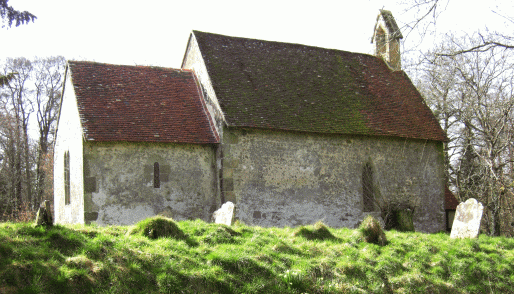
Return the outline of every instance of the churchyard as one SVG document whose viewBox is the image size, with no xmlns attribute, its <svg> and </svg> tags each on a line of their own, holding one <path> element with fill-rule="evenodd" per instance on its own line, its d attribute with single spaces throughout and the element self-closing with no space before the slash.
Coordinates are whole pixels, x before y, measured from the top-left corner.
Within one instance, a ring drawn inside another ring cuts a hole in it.
<svg viewBox="0 0 514 294">
<path fill-rule="evenodd" d="M 490 237 L 482 234 L 475 238 L 451 238 L 448 233 L 426 234 L 414 232 L 385 231 L 387 241 L 380 245 L 368 242 L 362 226 L 358 229 L 332 229 L 319 222 L 313 225 L 293 228 L 266 228 L 250 226 L 237 222 L 231 226 L 200 221 L 188 221 L 174 222 L 168 219 L 151 225 L 147 222 L 132 226 L 36 226 L 32 223 L 0 223 L 0 293 L 512 293 L 514 286 L 514 238 Z M 167 237 L 158 237 L 163 230 Z M 164 231 L 161 224 L 169 224 Z"/>
</svg>

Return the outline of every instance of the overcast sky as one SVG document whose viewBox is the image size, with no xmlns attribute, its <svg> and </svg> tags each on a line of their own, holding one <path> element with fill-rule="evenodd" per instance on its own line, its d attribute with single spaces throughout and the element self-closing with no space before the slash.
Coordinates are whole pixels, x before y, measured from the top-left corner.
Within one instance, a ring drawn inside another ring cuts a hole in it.
<svg viewBox="0 0 514 294">
<path fill-rule="evenodd" d="M 370 41 L 375 20 L 380 8 L 391 10 L 400 26 L 412 19 L 412 14 L 404 14 L 405 5 L 398 5 L 396 0 L 347 0 L 285 1 L 277 0 L 241 1 L 216 0 L 204 1 L 111 0 L 10 0 L 9 4 L 18 10 L 27 10 L 39 18 L 33 23 L 9 29 L 0 29 L 0 58 L 62 55 L 69 59 L 89 60 L 117 64 L 157 65 L 176 68 L 180 67 L 190 32 L 196 30 L 234 36 L 303 44 L 364 53 L 372 53 Z M 505 30 L 505 19 L 497 14 L 512 15 L 513 5 L 510 1 L 451 0 L 438 22 L 438 34 L 450 30 L 472 32 L 487 26 L 492 30 Z M 423 45 L 430 47 L 432 39 Z"/>
</svg>

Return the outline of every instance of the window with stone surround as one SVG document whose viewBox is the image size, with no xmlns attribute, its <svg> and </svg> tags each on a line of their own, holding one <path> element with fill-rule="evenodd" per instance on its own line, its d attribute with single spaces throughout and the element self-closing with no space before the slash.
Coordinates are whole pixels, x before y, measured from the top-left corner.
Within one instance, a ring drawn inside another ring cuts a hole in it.
<svg viewBox="0 0 514 294">
<path fill-rule="evenodd" d="M 70 180 L 70 158 L 69 151 L 65 151 L 64 156 L 64 188 L 65 204 L 67 205 L 71 203 L 71 199 Z"/>
<path fill-rule="evenodd" d="M 171 168 L 170 165 L 163 164 L 164 160 L 153 161 L 152 161 L 145 165 L 144 166 L 144 176 L 145 182 L 151 185 L 155 188 L 160 188 L 163 183 L 170 181 Z"/>
<path fill-rule="evenodd" d="M 153 182 L 154 184 L 154 188 L 160 188 L 160 169 L 159 164 L 160 163 L 156 162 L 154 164 L 154 173 L 153 171 L 154 178 Z"/>
<path fill-rule="evenodd" d="M 373 184 L 373 172 L 372 167 L 370 163 L 366 163 L 363 168 L 362 177 L 363 200 L 363 211 L 366 212 L 370 212 L 374 211 L 374 206 L 375 198 Z"/>
</svg>

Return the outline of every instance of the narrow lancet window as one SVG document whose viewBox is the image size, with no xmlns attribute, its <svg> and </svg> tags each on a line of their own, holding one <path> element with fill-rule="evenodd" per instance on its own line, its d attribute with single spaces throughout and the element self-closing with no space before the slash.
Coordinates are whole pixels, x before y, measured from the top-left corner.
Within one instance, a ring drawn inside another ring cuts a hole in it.
<svg viewBox="0 0 514 294">
<path fill-rule="evenodd" d="M 372 164 L 366 163 L 363 168 L 362 176 L 363 194 L 363 211 L 365 212 L 369 212 L 374 211 L 374 206 L 375 198 L 373 186 L 373 173 L 371 165 Z"/>
<path fill-rule="evenodd" d="M 156 162 L 154 164 L 154 188 L 160 188 L 160 171 L 159 164 L 160 163 Z"/>
<path fill-rule="evenodd" d="M 386 35 L 383 29 L 381 28 L 379 28 L 376 34 L 376 51 L 378 55 L 383 55 L 384 57 L 387 52 L 387 46 Z"/>
<path fill-rule="evenodd" d="M 65 204 L 69 204 L 71 203 L 71 199 L 70 178 L 70 160 L 69 151 L 65 151 L 64 156 L 64 188 L 65 200 Z"/>
</svg>

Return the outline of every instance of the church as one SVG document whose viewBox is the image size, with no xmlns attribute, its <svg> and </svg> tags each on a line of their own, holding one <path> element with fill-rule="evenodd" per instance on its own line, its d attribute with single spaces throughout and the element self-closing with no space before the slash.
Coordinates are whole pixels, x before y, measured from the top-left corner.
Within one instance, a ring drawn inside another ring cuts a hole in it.
<svg viewBox="0 0 514 294">
<path fill-rule="evenodd" d="M 391 13 L 381 9 L 373 33 L 375 56 L 325 48 L 228 36 L 198 31 L 191 32 L 181 69 L 144 66 L 128 66 L 79 61 L 68 62 L 56 137 L 54 161 L 54 203 L 56 223 L 86 223 L 128 225 L 159 213 L 177 220 L 194 219 L 211 220 L 212 213 L 228 200 L 235 204 L 235 219 L 254 226 L 299 226 L 321 221 L 332 227 L 356 227 L 366 215 L 384 216 L 385 210 L 412 210 L 415 230 L 435 233 L 445 229 L 445 181 L 443 147 L 446 136 L 429 108 L 406 74 L 401 70 L 400 45 L 401 33 Z"/>
</svg>

